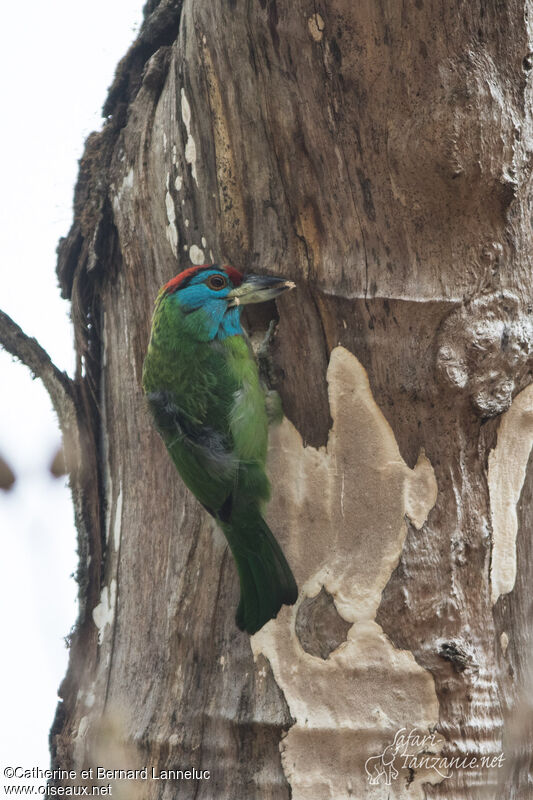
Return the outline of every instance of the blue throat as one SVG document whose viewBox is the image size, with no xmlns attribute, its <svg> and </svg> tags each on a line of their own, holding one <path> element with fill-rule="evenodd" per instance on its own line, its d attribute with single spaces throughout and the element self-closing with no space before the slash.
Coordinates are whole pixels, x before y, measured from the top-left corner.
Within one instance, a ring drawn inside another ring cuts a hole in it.
<svg viewBox="0 0 533 800">
<path fill-rule="evenodd" d="M 240 320 L 241 308 L 237 306 L 228 308 L 226 302 L 216 299 L 204 301 L 200 307 L 187 307 L 183 302 L 179 303 L 183 315 L 182 319 L 185 326 L 189 331 L 192 337 L 202 341 L 223 340 L 231 336 L 243 334 Z"/>
<path fill-rule="evenodd" d="M 236 306 L 228 309 L 223 316 L 218 328 L 215 338 L 219 340 L 223 340 L 231 336 L 238 335 L 242 335 L 243 331 L 241 325 L 241 308 Z"/>
</svg>

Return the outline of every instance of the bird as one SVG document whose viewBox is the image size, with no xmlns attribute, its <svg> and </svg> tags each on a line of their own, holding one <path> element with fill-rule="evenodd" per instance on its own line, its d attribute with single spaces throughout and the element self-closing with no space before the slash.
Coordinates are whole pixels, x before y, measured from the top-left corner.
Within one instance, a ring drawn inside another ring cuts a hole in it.
<svg viewBox="0 0 533 800">
<path fill-rule="evenodd" d="M 156 297 L 150 338 L 143 366 L 142 386 L 153 421 L 182 480 L 208 513 L 215 519 L 225 536 L 236 564 L 240 585 L 240 599 L 235 617 L 238 628 L 252 635 L 278 614 L 281 606 L 295 604 L 298 593 L 296 581 L 279 544 L 264 519 L 263 512 L 270 495 L 270 486 L 265 467 L 268 442 L 269 396 L 260 379 L 258 368 L 249 340 L 241 324 L 241 313 L 244 305 L 270 300 L 295 287 L 292 281 L 279 277 L 243 273 L 229 265 L 210 264 L 187 268 L 163 286 Z"/>
</svg>

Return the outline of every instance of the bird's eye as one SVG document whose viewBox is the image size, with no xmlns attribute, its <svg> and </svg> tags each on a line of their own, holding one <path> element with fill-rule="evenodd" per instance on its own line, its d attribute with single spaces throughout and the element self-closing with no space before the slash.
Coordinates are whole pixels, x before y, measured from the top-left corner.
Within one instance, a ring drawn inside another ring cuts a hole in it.
<svg viewBox="0 0 533 800">
<path fill-rule="evenodd" d="M 227 286 L 227 281 L 225 277 L 219 274 L 217 274 L 209 277 L 206 283 L 209 288 L 217 291 L 222 289 Z"/>
</svg>

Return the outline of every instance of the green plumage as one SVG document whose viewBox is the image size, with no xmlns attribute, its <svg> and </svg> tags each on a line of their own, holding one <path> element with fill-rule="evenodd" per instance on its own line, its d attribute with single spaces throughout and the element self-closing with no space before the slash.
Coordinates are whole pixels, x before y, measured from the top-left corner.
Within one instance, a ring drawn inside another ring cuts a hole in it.
<svg viewBox="0 0 533 800">
<path fill-rule="evenodd" d="M 270 489 L 265 467 L 268 439 L 268 423 L 264 389 L 261 385 L 255 360 L 240 326 L 240 308 L 231 306 L 233 284 L 224 270 L 212 267 L 205 280 L 199 282 L 207 268 L 199 269 L 192 286 L 183 278 L 180 285 L 189 287 L 169 293 L 167 284 L 158 297 L 154 314 L 151 338 L 143 369 L 143 386 L 155 424 L 181 477 L 200 502 L 218 522 L 225 535 L 235 559 L 240 580 L 241 594 L 236 620 L 239 627 L 251 634 L 276 615 L 283 603 L 292 604 L 296 600 L 297 588 L 291 571 L 279 546 L 262 517 L 261 508 L 269 497 Z M 205 284 L 214 269 L 226 276 L 230 293 L 208 293 Z"/>
</svg>

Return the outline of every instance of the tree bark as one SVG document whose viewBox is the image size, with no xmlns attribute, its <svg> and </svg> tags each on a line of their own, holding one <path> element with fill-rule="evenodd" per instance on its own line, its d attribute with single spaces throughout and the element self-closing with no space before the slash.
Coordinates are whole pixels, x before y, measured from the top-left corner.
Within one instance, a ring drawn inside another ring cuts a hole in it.
<svg viewBox="0 0 533 800">
<path fill-rule="evenodd" d="M 90 137 L 80 167 L 72 231 L 60 245 L 58 268 L 63 294 L 72 299 L 79 359 L 75 397 L 84 432 L 80 489 L 80 616 L 51 739 L 54 766 L 209 770 L 210 779 L 115 781 L 114 797 L 320 800 L 354 797 L 527 798 L 532 729 L 528 700 L 532 630 L 529 595 L 533 566 L 529 532 L 533 511 L 531 350 L 532 324 L 530 189 L 532 157 L 530 3 L 518 0 L 398 3 L 298 0 L 150 0 L 139 38 L 120 64 L 106 104 L 104 129 Z M 267 518 L 295 570 L 300 600 L 250 640 L 233 624 L 238 592 L 236 572 L 220 532 L 181 482 L 150 423 L 139 384 L 157 288 L 185 267 L 212 261 L 291 277 L 298 290 L 246 318 L 253 339 L 259 340 L 274 317 L 273 382 L 282 397 L 287 420 L 272 435 L 269 469 L 274 491 Z M 418 748 L 441 758 L 469 758 L 449 769 L 402 757 L 418 751 L 412 740 L 401 749 L 397 735 L 401 729 L 429 737 Z M 487 768 L 482 756 L 506 759 Z"/>
</svg>

